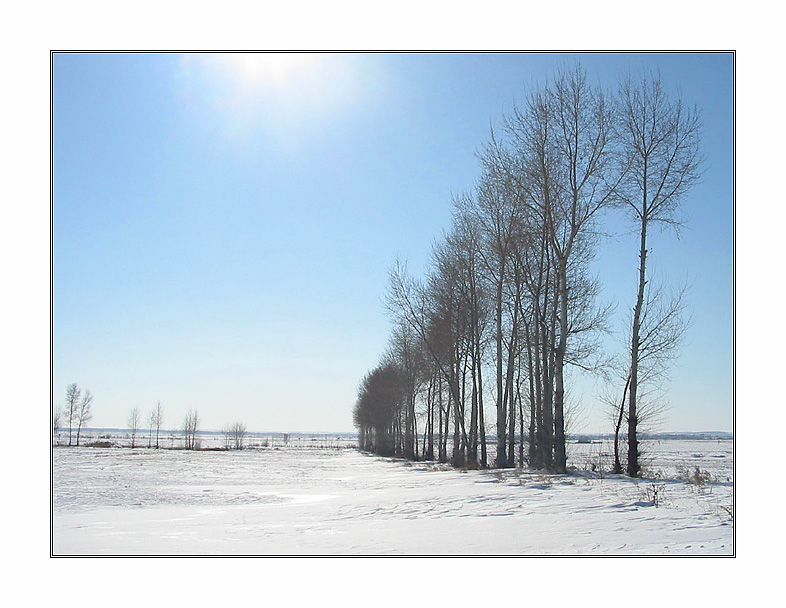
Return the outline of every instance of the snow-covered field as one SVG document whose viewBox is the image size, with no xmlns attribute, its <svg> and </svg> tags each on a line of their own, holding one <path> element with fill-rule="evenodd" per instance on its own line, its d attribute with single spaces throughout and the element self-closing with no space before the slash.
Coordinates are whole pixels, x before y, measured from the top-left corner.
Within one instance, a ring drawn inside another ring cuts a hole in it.
<svg viewBox="0 0 786 608">
<path fill-rule="evenodd" d="M 732 441 L 673 441 L 649 442 L 649 469 L 658 477 L 648 480 L 632 480 L 603 473 L 604 444 L 571 444 L 571 463 L 584 470 L 563 477 L 518 470 L 457 471 L 436 463 L 406 463 L 362 454 L 350 449 L 274 448 L 234 451 L 199 451 L 102 448 L 53 448 L 52 554 L 57 555 L 213 554 L 234 555 L 371 555 L 642 554 L 651 555 L 734 554 Z"/>
</svg>

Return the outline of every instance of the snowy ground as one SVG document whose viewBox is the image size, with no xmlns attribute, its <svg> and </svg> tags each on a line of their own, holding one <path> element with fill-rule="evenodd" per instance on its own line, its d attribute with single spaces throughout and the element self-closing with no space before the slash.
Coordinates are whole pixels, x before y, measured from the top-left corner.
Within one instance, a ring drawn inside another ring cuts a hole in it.
<svg viewBox="0 0 786 608">
<path fill-rule="evenodd" d="M 697 442 L 665 441 L 651 447 L 650 469 L 658 472 L 656 480 L 635 480 L 581 471 L 567 476 L 550 476 L 528 471 L 457 471 L 435 463 L 409 463 L 379 458 L 344 449 L 253 449 L 241 451 L 198 451 L 101 448 L 54 448 L 53 453 L 53 510 L 52 551 L 54 555 L 98 554 L 353 555 L 402 554 L 406 555 L 563 554 L 731 555 L 733 551 L 733 442 Z M 579 467 L 603 460 L 605 445 L 572 445 L 572 462 Z M 701 475 L 687 482 L 673 479 L 694 472 L 698 465 Z"/>
</svg>

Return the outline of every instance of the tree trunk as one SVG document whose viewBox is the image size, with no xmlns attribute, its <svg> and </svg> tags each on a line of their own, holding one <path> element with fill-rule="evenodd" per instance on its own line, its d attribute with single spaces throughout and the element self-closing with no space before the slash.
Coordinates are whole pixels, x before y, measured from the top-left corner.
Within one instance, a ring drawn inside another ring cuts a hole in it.
<svg viewBox="0 0 786 608">
<path fill-rule="evenodd" d="M 517 368 L 516 393 L 516 400 L 518 404 L 519 426 L 519 438 L 520 436 L 518 455 L 519 465 L 522 469 L 524 466 L 524 405 L 521 393 L 521 367 Z"/>
<path fill-rule="evenodd" d="M 557 473 L 566 473 L 566 455 L 564 417 L 564 361 L 567 344 L 568 322 L 568 299 L 567 274 L 567 261 L 564 257 L 559 260 L 558 280 L 559 288 L 559 318 L 558 322 L 560 333 L 558 345 L 555 354 L 554 424 L 555 428 L 554 449 L 554 468 Z"/>
<path fill-rule="evenodd" d="M 511 340 L 511 346 L 508 355 L 508 360 L 505 384 L 505 401 L 508 414 L 508 430 L 507 467 L 514 467 L 515 449 L 515 409 L 514 388 L 513 384 L 514 374 L 516 341 L 515 332 Z M 514 333 L 516 323 L 515 315 L 514 313 Z"/>
<path fill-rule="evenodd" d="M 433 430 L 433 424 L 434 420 L 433 411 L 433 395 L 430 394 L 431 386 L 429 386 L 429 393 L 427 397 L 427 421 L 426 436 L 424 436 L 424 442 L 427 442 L 424 446 L 424 458 L 427 460 L 433 460 L 434 453 L 433 446 L 434 435 Z"/>
<path fill-rule="evenodd" d="M 496 468 L 503 468 L 507 465 L 506 448 L 506 426 L 507 420 L 503 389 L 503 358 L 502 335 L 502 273 L 503 269 L 501 267 L 496 290 L 496 369 L 497 401 L 496 415 L 497 433 L 497 443 Z"/>
<path fill-rule="evenodd" d="M 638 291 L 632 326 L 630 386 L 628 418 L 628 450 L 627 473 L 630 477 L 638 477 L 640 473 L 639 451 L 637 433 L 637 402 L 638 372 L 641 318 L 646 282 L 646 239 L 647 233 L 646 206 L 642 216 L 640 240 L 640 259 Z M 643 196 L 646 202 L 646 189 Z"/>
<path fill-rule="evenodd" d="M 553 469 L 554 453 L 554 388 L 555 350 L 553 346 L 553 337 L 556 331 L 556 305 L 551 313 L 550 326 L 544 326 L 544 339 L 542 352 L 543 364 L 543 437 L 542 441 L 543 461 L 543 467 L 549 470 Z"/>
<path fill-rule="evenodd" d="M 480 459 L 480 463 L 483 468 L 487 468 L 488 466 L 485 423 L 483 400 L 482 377 L 480 367 L 478 370 L 478 377 L 479 389 L 478 394 L 479 406 L 478 404 L 479 412 L 479 422 L 480 444 L 481 455 Z"/>
<path fill-rule="evenodd" d="M 472 462 L 478 463 L 478 389 L 477 372 L 478 364 L 473 355 L 472 359 L 471 378 L 471 413 L 470 436 L 469 456 Z M 474 354 L 474 343 L 471 345 Z"/>
<path fill-rule="evenodd" d="M 449 409 L 450 403 L 448 400 L 447 408 L 443 408 L 443 400 L 442 381 L 440 377 L 438 381 L 439 417 L 438 460 L 443 463 L 447 461 L 446 441 L 447 433 L 446 420 L 449 420 Z"/>
<path fill-rule="evenodd" d="M 532 339 L 531 328 L 527 324 L 526 332 L 529 391 L 530 412 L 528 458 L 529 464 L 532 468 L 536 460 L 536 429 L 537 417 L 536 384 L 536 372 L 534 368 L 534 362 L 537 356 Z"/>
<path fill-rule="evenodd" d="M 619 413 L 615 427 L 614 444 L 614 467 L 613 472 L 619 474 L 623 472 L 619 451 L 619 437 L 623 419 L 624 418 L 625 404 L 630 384 L 630 375 L 629 373 L 625 386 L 619 408 Z"/>
</svg>

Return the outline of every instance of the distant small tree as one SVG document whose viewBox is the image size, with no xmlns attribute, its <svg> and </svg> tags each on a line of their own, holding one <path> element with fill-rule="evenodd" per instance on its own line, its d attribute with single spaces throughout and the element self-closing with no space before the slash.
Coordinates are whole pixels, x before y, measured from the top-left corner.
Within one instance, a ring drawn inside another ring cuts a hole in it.
<svg viewBox="0 0 786 608">
<path fill-rule="evenodd" d="M 183 423 L 183 429 L 185 441 L 185 449 L 190 450 L 198 449 L 198 446 L 196 436 L 199 425 L 199 416 L 197 411 L 193 410 L 189 410 L 186 414 Z"/>
<path fill-rule="evenodd" d="M 72 446 L 72 431 L 78 415 L 79 403 L 81 392 L 76 383 L 68 385 L 66 393 L 65 416 L 68 423 L 69 434 L 68 445 Z"/>
<path fill-rule="evenodd" d="M 78 404 L 77 409 L 76 422 L 77 426 L 76 441 L 76 445 L 79 446 L 81 432 L 86 426 L 92 418 L 91 408 L 93 400 L 93 396 L 89 390 L 86 390 Z"/>
<path fill-rule="evenodd" d="M 245 446 L 245 441 L 247 433 L 246 425 L 239 422 L 224 427 L 224 441 L 226 449 L 242 450 Z"/>
<path fill-rule="evenodd" d="M 148 449 L 152 448 L 153 429 L 155 425 L 155 412 L 154 410 L 150 412 L 147 418 L 148 428 Z"/>
<path fill-rule="evenodd" d="M 159 447 L 159 438 L 160 430 L 162 426 L 163 416 L 163 409 L 159 401 L 150 416 L 151 432 L 152 436 L 152 429 L 155 429 L 155 446 L 157 450 Z"/>
<path fill-rule="evenodd" d="M 222 430 L 224 442 L 224 449 L 228 450 L 232 449 L 232 440 L 231 425 L 225 425 Z"/>
<path fill-rule="evenodd" d="M 53 435 L 53 444 L 57 443 L 56 442 L 56 438 L 58 435 L 58 431 L 61 425 L 63 417 L 63 410 L 59 407 L 53 411 L 52 420 L 53 425 L 52 429 Z"/>
<path fill-rule="evenodd" d="M 134 407 L 131 411 L 128 418 L 128 425 L 131 435 L 131 449 L 135 448 L 135 440 L 137 432 L 141 424 L 141 415 L 138 407 Z"/>
</svg>

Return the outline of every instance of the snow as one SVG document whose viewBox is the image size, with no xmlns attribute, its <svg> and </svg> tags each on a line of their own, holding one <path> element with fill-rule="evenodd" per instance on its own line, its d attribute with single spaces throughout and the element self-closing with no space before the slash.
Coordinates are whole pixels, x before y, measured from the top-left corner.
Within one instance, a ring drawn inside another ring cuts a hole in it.
<svg viewBox="0 0 786 608">
<path fill-rule="evenodd" d="M 733 443 L 729 441 L 674 441 L 649 442 L 651 479 L 634 480 L 590 470 L 592 461 L 601 464 L 608 458 L 608 445 L 571 445 L 571 462 L 581 469 L 560 477 L 527 470 L 455 470 L 443 464 L 385 459 L 348 449 L 292 448 L 264 448 L 235 451 L 199 451 L 110 448 L 54 448 L 52 454 L 52 555 L 655 555 L 732 555 L 734 551 L 733 498 Z M 697 468 L 709 477 L 711 482 L 678 480 Z"/>
</svg>

